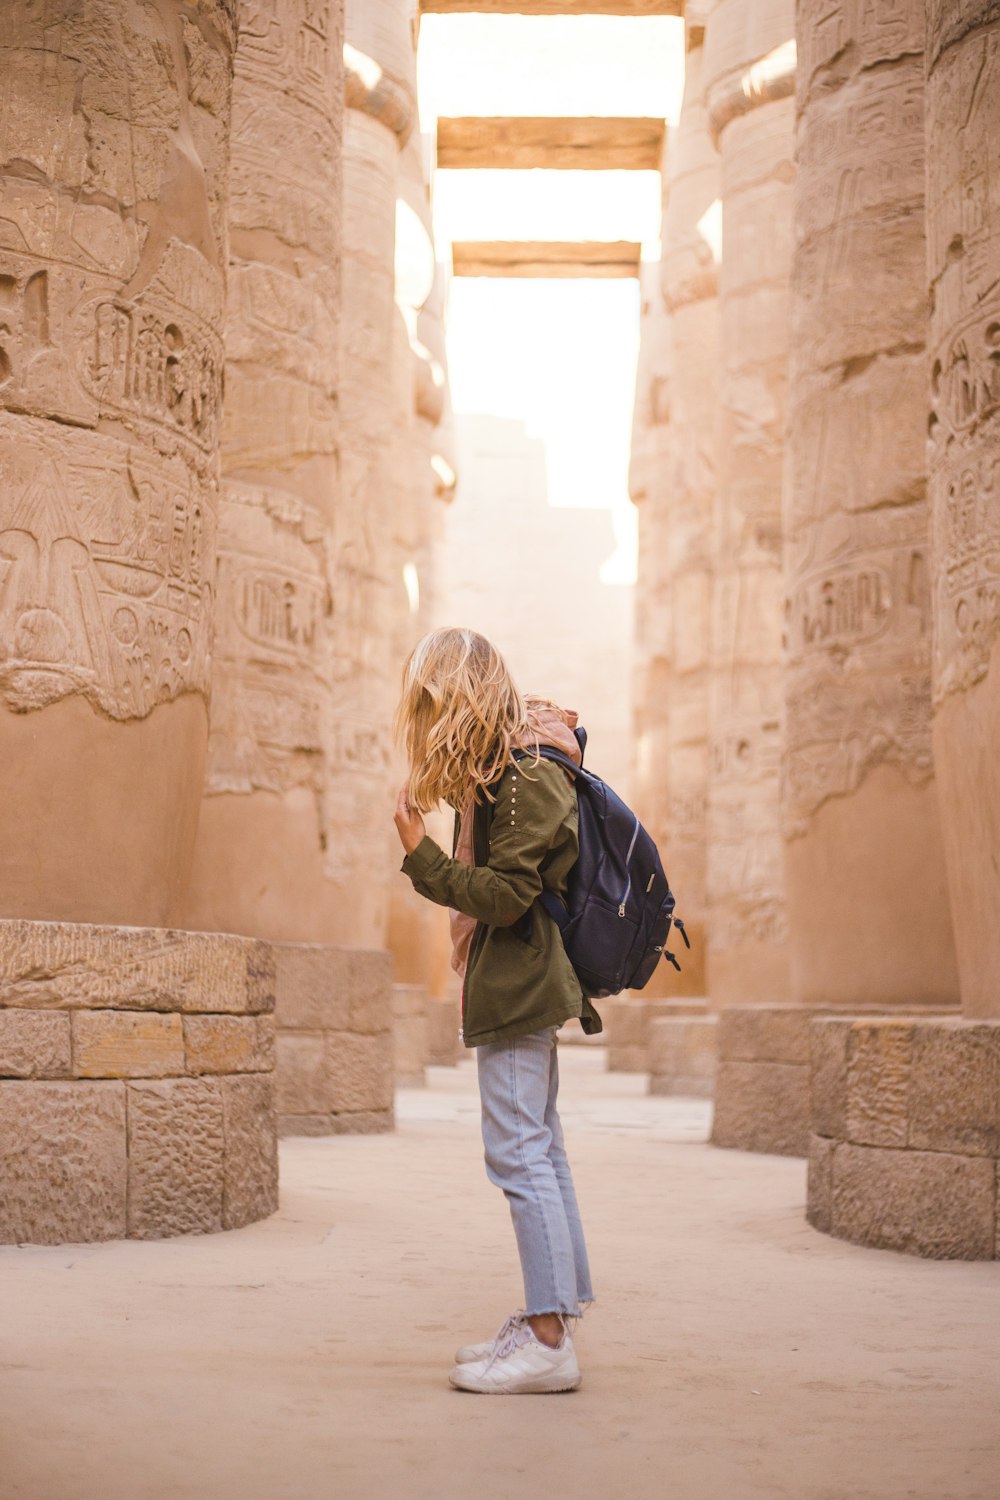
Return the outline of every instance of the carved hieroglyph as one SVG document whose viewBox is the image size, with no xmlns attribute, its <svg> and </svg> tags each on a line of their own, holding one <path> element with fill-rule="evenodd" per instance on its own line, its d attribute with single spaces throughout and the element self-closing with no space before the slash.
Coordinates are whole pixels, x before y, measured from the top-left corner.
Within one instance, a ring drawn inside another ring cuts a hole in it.
<svg viewBox="0 0 1000 1500">
<path fill-rule="evenodd" d="M 782 654 L 782 483 L 794 147 L 793 76 L 788 44 L 794 40 L 793 6 L 785 0 L 721 0 L 707 20 L 704 61 L 710 128 L 720 147 L 723 239 L 719 310 L 720 382 L 719 472 L 713 526 L 714 567 L 710 659 L 710 750 L 708 835 L 709 995 L 723 1005 L 784 998 L 788 988 L 787 926 L 777 800 L 784 690 Z"/>
<path fill-rule="evenodd" d="M 793 282 L 788 531 L 788 687 L 783 809 L 786 835 L 806 834 L 812 816 L 828 798 L 853 794 L 873 767 L 889 760 L 916 784 L 930 778 L 930 599 L 924 465 L 924 343 L 926 327 L 923 214 L 923 0 L 901 0 L 874 9 L 858 0 L 812 1 L 799 7 L 798 174 L 796 185 L 796 248 Z"/>
<path fill-rule="evenodd" d="M 223 495 L 208 792 L 220 793 L 307 786 L 316 798 L 316 845 L 323 839 L 324 743 L 328 730 L 330 683 L 330 531 L 337 500 L 337 421 L 342 5 L 335 0 L 242 0 L 233 105 L 230 290 L 227 323 L 226 411 L 222 437 Z"/>
<path fill-rule="evenodd" d="M 945 815 L 944 830 L 964 1008 L 972 1015 L 1000 1016 L 1000 871 L 996 862 L 1000 841 L 1000 659 L 1000 293 L 1000 10 L 979 0 L 928 0 L 927 177 L 928 257 L 932 290 L 930 460 L 933 547 L 935 758 Z"/>
<path fill-rule="evenodd" d="M 221 396 L 226 177 L 234 16 L 231 0 L 164 1 L 154 6 L 134 0 L 94 0 L 85 6 L 3 6 L 0 35 L 4 87 L 0 116 L 0 161 L 7 163 L 0 217 L 0 609 L 0 696 L 9 708 L 27 712 L 76 693 L 116 720 L 143 717 L 158 703 L 191 691 L 207 693 L 217 502 L 217 446 Z"/>
</svg>

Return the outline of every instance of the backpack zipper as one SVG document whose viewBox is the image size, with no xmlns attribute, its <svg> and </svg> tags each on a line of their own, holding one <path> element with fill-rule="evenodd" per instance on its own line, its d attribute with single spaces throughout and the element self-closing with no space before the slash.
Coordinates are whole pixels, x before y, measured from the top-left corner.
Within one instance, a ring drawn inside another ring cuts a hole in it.
<svg viewBox="0 0 1000 1500">
<path fill-rule="evenodd" d="M 626 903 L 631 890 L 632 878 L 629 872 L 627 884 L 618 909 L 618 918 L 624 918 L 626 913 Z M 626 853 L 626 866 L 632 855 L 640 826 L 638 816 L 635 816 L 635 824 L 631 840 Z"/>
</svg>

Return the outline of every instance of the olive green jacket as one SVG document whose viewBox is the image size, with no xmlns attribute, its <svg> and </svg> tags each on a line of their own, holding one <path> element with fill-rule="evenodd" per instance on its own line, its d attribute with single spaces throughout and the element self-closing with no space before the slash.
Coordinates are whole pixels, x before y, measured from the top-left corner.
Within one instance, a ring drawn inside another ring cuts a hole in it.
<svg viewBox="0 0 1000 1500">
<path fill-rule="evenodd" d="M 463 1039 L 468 1048 L 525 1035 L 577 1016 L 588 1035 L 602 1030 L 601 1021 L 589 1000 L 585 998 L 555 922 L 536 900 L 543 887 L 565 896 L 568 875 L 578 856 L 578 811 L 576 791 L 565 772 L 554 762 L 527 758 L 508 766 L 493 790 L 496 800 L 476 807 L 473 827 L 474 867 L 450 858 L 426 835 L 414 852 L 405 858 L 402 867 L 421 896 L 474 917 L 478 923 L 470 949 L 463 995 Z"/>
</svg>

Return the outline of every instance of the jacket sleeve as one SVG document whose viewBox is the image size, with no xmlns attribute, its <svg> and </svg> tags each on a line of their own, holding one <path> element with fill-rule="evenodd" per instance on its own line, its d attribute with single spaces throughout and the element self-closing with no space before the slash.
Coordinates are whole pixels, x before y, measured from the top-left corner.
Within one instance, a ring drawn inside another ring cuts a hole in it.
<svg viewBox="0 0 1000 1500">
<path fill-rule="evenodd" d="M 404 859 L 402 868 L 419 894 L 491 926 L 510 926 L 525 913 L 544 887 L 539 868 L 558 836 L 576 797 L 565 773 L 552 762 L 524 760 L 503 776 L 498 791 L 491 828 L 488 864 L 473 868 L 449 857 L 426 835 L 415 851 Z"/>
</svg>

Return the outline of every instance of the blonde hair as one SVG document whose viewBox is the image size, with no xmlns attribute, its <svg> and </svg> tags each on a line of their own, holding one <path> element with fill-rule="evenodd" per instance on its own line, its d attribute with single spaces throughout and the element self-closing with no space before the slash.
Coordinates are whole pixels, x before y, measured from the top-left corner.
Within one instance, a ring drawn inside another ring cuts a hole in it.
<svg viewBox="0 0 1000 1500">
<path fill-rule="evenodd" d="M 403 669 L 401 698 L 396 716 L 396 738 L 404 741 L 409 760 L 408 799 L 415 811 L 430 812 L 442 799 L 458 811 L 484 797 L 493 800 L 488 788 L 497 780 L 512 757 L 512 746 L 529 744 L 535 738 L 528 719 L 528 707 L 500 653 L 484 636 L 464 628 L 443 628 L 428 633 L 412 651 Z"/>
</svg>

